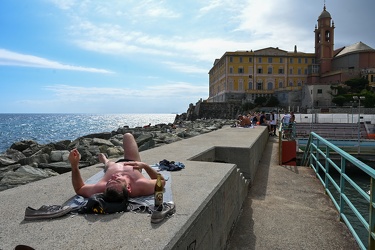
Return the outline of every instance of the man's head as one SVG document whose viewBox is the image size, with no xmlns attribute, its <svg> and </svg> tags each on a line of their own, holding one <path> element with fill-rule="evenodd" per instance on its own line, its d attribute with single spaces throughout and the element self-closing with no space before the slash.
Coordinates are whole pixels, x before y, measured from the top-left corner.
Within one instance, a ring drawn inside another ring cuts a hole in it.
<svg viewBox="0 0 375 250">
<path fill-rule="evenodd" d="M 129 197 L 129 192 L 130 188 L 127 182 L 125 173 L 116 173 L 111 176 L 111 179 L 109 179 L 106 185 L 106 188 L 104 192 L 105 198 L 108 202 L 121 202 L 125 200 L 127 201 Z"/>
</svg>

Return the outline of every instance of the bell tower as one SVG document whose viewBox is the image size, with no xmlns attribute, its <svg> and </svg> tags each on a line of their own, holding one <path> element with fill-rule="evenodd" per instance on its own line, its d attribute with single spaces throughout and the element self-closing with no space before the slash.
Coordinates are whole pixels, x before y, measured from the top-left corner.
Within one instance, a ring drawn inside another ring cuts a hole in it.
<svg viewBox="0 0 375 250">
<path fill-rule="evenodd" d="M 333 57 L 334 47 L 334 22 L 330 20 L 332 19 L 330 13 L 326 9 L 325 3 L 323 10 L 318 19 L 318 25 L 315 26 L 315 53 L 317 62 L 320 66 L 320 73 L 321 75 L 327 72 L 331 71 L 331 62 Z"/>
</svg>

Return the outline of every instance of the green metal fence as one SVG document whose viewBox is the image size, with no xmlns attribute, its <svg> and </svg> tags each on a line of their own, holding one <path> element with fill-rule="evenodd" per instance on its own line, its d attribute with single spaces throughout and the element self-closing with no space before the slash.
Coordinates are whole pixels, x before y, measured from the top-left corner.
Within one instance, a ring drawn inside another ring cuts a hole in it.
<svg viewBox="0 0 375 250">
<path fill-rule="evenodd" d="M 313 168 L 318 178 L 324 186 L 326 192 L 332 200 L 340 215 L 340 220 L 345 223 L 355 238 L 361 249 L 375 249 L 375 236 L 374 232 L 375 222 L 375 206 L 374 202 L 375 194 L 375 170 L 359 160 L 331 143 L 314 132 L 311 131 L 302 160 L 302 164 Z M 368 185 L 363 186 L 363 182 L 358 181 L 358 173 L 360 173 L 362 180 L 368 180 Z"/>
</svg>

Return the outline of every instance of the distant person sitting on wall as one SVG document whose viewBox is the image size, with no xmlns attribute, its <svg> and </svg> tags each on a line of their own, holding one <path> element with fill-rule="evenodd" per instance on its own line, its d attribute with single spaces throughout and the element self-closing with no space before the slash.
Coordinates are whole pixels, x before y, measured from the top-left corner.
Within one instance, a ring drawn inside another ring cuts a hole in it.
<svg viewBox="0 0 375 250">
<path fill-rule="evenodd" d="M 252 124 L 257 125 L 258 125 L 258 121 L 259 122 L 257 113 L 254 113 L 252 120 Z"/>
<path fill-rule="evenodd" d="M 271 128 L 269 122 L 269 120 L 268 122 L 265 114 L 265 111 L 262 111 L 259 121 L 260 125 L 263 126 L 267 126 L 269 134 L 271 132 Z"/>
<path fill-rule="evenodd" d="M 250 117 L 249 119 L 247 116 L 241 115 L 239 117 L 238 115 L 238 120 L 237 122 L 239 127 L 250 127 L 251 125 Z"/>
</svg>

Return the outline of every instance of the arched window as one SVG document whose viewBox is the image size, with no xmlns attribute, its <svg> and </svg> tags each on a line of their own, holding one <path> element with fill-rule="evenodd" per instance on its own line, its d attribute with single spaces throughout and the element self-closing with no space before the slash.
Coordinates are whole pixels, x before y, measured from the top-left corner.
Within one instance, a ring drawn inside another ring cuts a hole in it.
<svg viewBox="0 0 375 250">
<path fill-rule="evenodd" d="M 316 36 L 316 43 L 320 43 L 321 41 L 320 37 L 321 37 L 320 33 L 317 33 Z"/>
<path fill-rule="evenodd" d="M 268 90 L 272 90 L 273 88 L 273 83 L 272 82 L 268 82 L 267 87 Z"/>
<path fill-rule="evenodd" d="M 253 89 L 253 82 L 249 81 L 248 84 L 248 89 L 251 90 Z"/>
<path fill-rule="evenodd" d="M 243 83 L 243 79 L 239 79 L 238 84 L 238 91 L 243 91 L 244 84 Z"/>
<path fill-rule="evenodd" d="M 227 86 L 226 90 L 231 91 L 233 91 L 234 85 L 234 81 L 231 77 L 230 79 L 229 77 Z"/>
<path fill-rule="evenodd" d="M 330 42 L 330 31 L 325 31 L 325 40 L 328 42 Z"/>
</svg>

